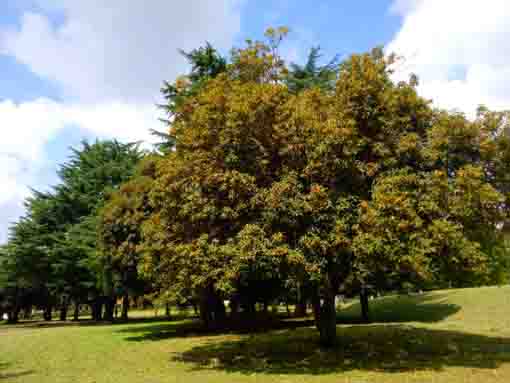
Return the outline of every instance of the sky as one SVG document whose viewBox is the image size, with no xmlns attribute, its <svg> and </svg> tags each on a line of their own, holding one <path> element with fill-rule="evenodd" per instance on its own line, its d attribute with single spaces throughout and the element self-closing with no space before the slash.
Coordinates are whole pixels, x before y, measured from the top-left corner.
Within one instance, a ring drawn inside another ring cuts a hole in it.
<svg viewBox="0 0 510 383">
<path fill-rule="evenodd" d="M 292 62 L 304 62 L 310 47 L 320 45 L 325 58 L 336 56 L 344 57 L 380 46 L 403 57 L 394 78 L 405 79 L 413 72 L 420 77 L 419 93 L 440 107 L 461 111 L 472 117 L 477 106 L 483 104 L 493 109 L 510 109 L 510 5 L 507 0 L 361 0 L 355 1 L 321 0 L 149 0 L 0 0 L 0 213 L 0 243 L 6 242 L 9 224 L 23 214 L 23 201 L 30 193 L 31 188 L 46 189 L 58 182 L 55 171 L 69 153 L 69 148 L 78 145 L 82 139 L 115 138 L 124 141 L 150 141 L 149 129 L 161 129 L 160 113 L 155 106 L 161 100 L 159 91 L 162 80 L 172 80 L 187 69 L 185 60 L 177 53 L 178 49 L 190 50 L 208 41 L 226 54 L 231 46 L 241 46 L 246 38 L 261 39 L 268 26 L 289 26 L 291 33 L 281 49 L 283 57 Z"/>
</svg>

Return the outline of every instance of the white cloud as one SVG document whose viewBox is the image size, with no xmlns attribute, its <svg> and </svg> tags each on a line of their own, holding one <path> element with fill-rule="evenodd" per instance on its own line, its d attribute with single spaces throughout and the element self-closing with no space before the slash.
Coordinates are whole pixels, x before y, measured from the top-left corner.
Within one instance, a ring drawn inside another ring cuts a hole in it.
<svg viewBox="0 0 510 383">
<path fill-rule="evenodd" d="M 114 137 L 126 142 L 142 141 L 151 142 L 150 129 L 162 129 L 162 124 L 157 120 L 158 112 L 155 106 L 123 103 L 77 104 L 63 104 L 47 99 L 41 99 L 16 105 L 9 101 L 0 102 L 0 127 L 2 131 L 2 139 L 0 145 L 0 244 L 5 237 L 8 225 L 23 211 L 21 202 L 30 192 L 30 188 L 41 188 L 49 180 L 40 179 L 51 165 L 44 150 L 45 145 L 66 128 L 72 126 L 78 127 L 85 132 L 102 138 Z"/>
<path fill-rule="evenodd" d="M 389 10 L 393 13 L 401 15 L 405 15 L 410 12 L 414 10 L 421 0 L 394 0 Z"/>
<path fill-rule="evenodd" d="M 392 10 L 402 15 L 403 19 L 402 27 L 388 47 L 388 52 L 395 52 L 405 57 L 405 62 L 400 66 L 399 76 L 407 76 L 409 72 L 416 73 L 420 79 L 419 92 L 426 97 L 433 99 L 436 105 L 451 109 L 459 109 L 472 116 L 478 105 L 483 104 L 495 109 L 510 109 L 510 57 L 507 53 L 510 49 L 510 25 L 507 21 L 510 17 L 510 7 L 507 0 L 472 1 L 458 0 L 400 0 L 394 2 Z"/>
<path fill-rule="evenodd" d="M 184 1 L 162 0 L 141 1 L 137 0 L 37 0 L 44 10 L 61 13 L 65 21 L 57 26 L 47 16 L 30 12 L 23 15 L 20 28 L 4 31 L 0 44 L 0 50 L 26 65 L 39 76 L 53 80 L 61 85 L 66 94 L 87 101 L 109 100 L 136 101 L 155 101 L 162 81 L 173 78 L 185 68 L 185 60 L 176 52 L 180 48 L 187 50 L 197 47 L 207 40 L 220 48 L 230 48 L 234 35 L 240 30 L 240 16 L 236 0 L 213 1 L 209 0 L 188 0 Z"/>
<path fill-rule="evenodd" d="M 41 187 L 41 176 L 48 167 L 48 157 L 44 146 L 64 129 L 74 126 L 100 137 L 114 137 L 124 141 L 136 141 L 149 139 L 149 128 L 162 128 L 155 105 L 159 101 L 159 89 L 163 80 L 171 80 L 185 69 L 186 61 L 176 52 L 179 48 L 190 50 L 208 41 L 221 50 L 230 47 L 240 28 L 240 0 L 147 0 L 29 0 L 41 13 L 25 12 L 17 27 L 0 27 L 0 54 L 13 57 L 35 74 L 56 84 L 66 101 L 60 102 L 46 98 L 42 94 L 40 99 L 16 104 L 8 100 L 0 101 L 0 128 L 2 132 L 0 147 L 0 243 L 5 240 L 7 225 L 23 211 L 21 201 L 27 195 L 29 186 Z"/>
<path fill-rule="evenodd" d="M 20 199 L 13 199 L 1 205 L 0 214 L 0 244 L 7 242 L 8 236 L 8 228 L 12 222 L 14 222 L 24 213 L 24 208 Z"/>
</svg>

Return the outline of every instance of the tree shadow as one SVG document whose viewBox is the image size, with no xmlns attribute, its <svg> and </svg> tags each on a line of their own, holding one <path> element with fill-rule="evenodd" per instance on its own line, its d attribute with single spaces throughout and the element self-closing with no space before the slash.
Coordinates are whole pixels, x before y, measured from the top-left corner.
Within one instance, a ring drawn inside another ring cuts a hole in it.
<svg viewBox="0 0 510 383">
<path fill-rule="evenodd" d="M 130 341 L 154 341 L 172 338 L 178 338 L 232 334 L 258 333 L 277 330 L 294 329 L 313 326 L 315 322 L 309 318 L 289 318 L 284 315 L 274 315 L 269 317 L 259 316 L 235 321 L 229 321 L 214 329 L 203 327 L 198 320 L 179 322 L 158 323 L 151 326 L 134 326 L 121 329 L 121 333 L 135 334 L 124 339 Z M 460 311 L 460 306 L 448 303 L 446 295 L 442 294 L 425 294 L 412 296 L 404 295 L 383 297 L 370 302 L 371 315 L 372 323 L 438 322 Z M 338 311 L 337 320 L 339 324 L 362 324 L 360 304 L 356 302 L 344 309 Z"/>
<path fill-rule="evenodd" d="M 510 363 L 510 339 L 442 330 L 436 330 L 396 324 L 390 325 L 352 326 L 338 328 L 340 346 L 329 349 L 319 348 L 317 332 L 311 328 L 294 330 L 293 334 L 288 330 L 267 334 L 261 334 L 228 341 L 206 340 L 200 345 L 189 350 L 172 356 L 172 360 L 190 364 L 192 370 L 212 369 L 247 374 L 256 373 L 275 374 L 323 374 L 354 370 L 364 370 L 388 372 L 399 372 L 429 369 L 438 370 L 451 366 L 481 368 L 495 368 L 505 363 Z"/>
<path fill-rule="evenodd" d="M 309 327 L 313 325 L 315 321 L 305 318 L 286 320 L 279 318 L 274 318 L 267 320 L 254 319 L 256 320 L 229 321 L 216 328 L 205 328 L 199 320 L 190 320 L 182 322 L 167 323 L 163 323 L 147 326 L 139 326 L 123 328 L 118 331 L 119 333 L 134 334 L 125 338 L 125 340 L 137 342 L 150 341 L 155 341 L 173 338 L 179 338 L 207 336 L 214 336 L 230 334 L 254 334 L 280 330 L 290 330 L 305 327 Z"/>
<path fill-rule="evenodd" d="M 19 371 L 13 372 L 9 372 L 8 369 L 9 369 L 11 365 L 7 363 L 1 362 L 0 363 L 0 381 L 9 379 L 13 379 L 33 374 L 35 372 L 32 370 Z"/>
<path fill-rule="evenodd" d="M 447 296 L 444 294 L 424 294 L 420 295 L 398 295 L 379 298 L 370 301 L 369 305 L 370 309 L 370 318 L 372 323 L 394 323 L 415 322 L 432 323 L 441 321 L 458 312 L 462 308 L 456 304 L 447 303 Z M 337 322 L 344 324 L 357 324 L 362 322 L 361 317 L 361 306 L 359 302 L 356 302 L 344 309 L 339 310 L 337 314 Z"/>
<path fill-rule="evenodd" d="M 181 316 L 174 316 L 170 319 L 162 316 L 156 317 L 147 317 L 131 318 L 127 320 L 122 320 L 118 319 L 112 322 L 108 321 L 95 321 L 91 319 L 81 319 L 77 321 L 67 320 L 69 321 L 60 321 L 56 320 L 48 321 L 41 321 L 37 320 L 29 321 L 22 321 L 16 324 L 7 324 L 0 326 L 0 333 L 2 330 L 19 329 L 55 328 L 62 327 L 70 327 L 77 326 L 84 327 L 119 326 L 129 324 L 159 323 L 164 322 L 178 322 L 183 320 L 193 318 L 186 315 Z"/>
</svg>

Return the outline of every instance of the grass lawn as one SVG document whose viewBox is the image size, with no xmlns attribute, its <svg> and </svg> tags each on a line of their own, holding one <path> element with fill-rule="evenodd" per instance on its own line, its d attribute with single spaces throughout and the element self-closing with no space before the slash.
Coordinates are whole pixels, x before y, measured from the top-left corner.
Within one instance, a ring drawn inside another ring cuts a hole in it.
<svg viewBox="0 0 510 383">
<path fill-rule="evenodd" d="M 251 334 L 202 334 L 191 320 L 168 322 L 143 319 L 126 324 L 106 325 L 76 324 L 55 322 L 51 324 L 32 323 L 16 326 L 0 325 L 0 382 L 54 383 L 63 382 L 129 383 L 196 382 L 204 383 L 225 382 L 322 382 L 349 383 L 387 382 L 424 383 L 510 382 L 510 286 L 441 291 L 417 296 L 385 297 L 371 301 L 372 316 L 375 322 L 369 325 L 357 325 L 359 308 L 355 303 L 340 310 L 338 331 L 341 345 L 331 350 L 321 350 L 317 345 L 317 333 L 313 327 L 298 327 L 305 324 L 294 321 L 289 328 Z"/>
</svg>

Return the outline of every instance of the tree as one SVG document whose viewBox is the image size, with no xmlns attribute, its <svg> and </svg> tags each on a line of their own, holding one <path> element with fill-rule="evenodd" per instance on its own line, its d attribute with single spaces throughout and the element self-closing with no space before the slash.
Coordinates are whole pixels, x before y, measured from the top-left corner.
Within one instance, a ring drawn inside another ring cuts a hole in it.
<svg viewBox="0 0 510 383">
<path fill-rule="evenodd" d="M 35 302 L 45 309 L 45 319 L 51 319 L 52 308 L 56 306 L 60 307 L 60 318 L 65 321 L 69 304 L 73 301 L 76 306 L 94 296 L 112 307 L 112 296 L 103 293 L 111 284 L 108 274 L 106 264 L 102 264 L 103 259 L 96 249 L 97 237 L 97 211 L 103 204 L 109 189 L 115 188 L 130 177 L 136 164 L 143 154 L 135 144 L 122 144 L 115 141 L 97 142 L 93 144 L 85 142 L 80 150 L 74 148 L 70 159 L 58 170 L 61 182 L 50 191 L 45 193 L 34 191 L 32 196 L 26 200 L 26 215 L 12 226 L 4 258 L 6 285 L 10 292 L 10 311 L 15 322 L 22 306 Z M 112 319 L 112 314 L 112 310 L 107 310 L 107 319 Z"/>
<path fill-rule="evenodd" d="M 178 51 L 188 62 L 191 66 L 191 70 L 187 75 L 179 77 L 175 83 L 164 82 L 161 92 L 166 102 L 159 107 L 167 114 L 167 118 L 162 120 L 167 126 L 171 126 L 171 122 L 180 107 L 187 98 L 194 95 L 210 80 L 226 70 L 227 62 L 208 41 L 205 46 L 193 50 L 189 52 L 182 50 Z M 171 150 L 175 144 L 175 140 L 171 132 L 163 132 L 152 129 L 151 133 L 161 140 L 156 146 L 165 153 Z"/>
<path fill-rule="evenodd" d="M 55 302 L 51 292 L 50 284 L 51 280 L 51 271 L 49 247 L 51 243 L 51 235 L 50 230 L 53 217 L 44 215 L 50 205 L 50 197 L 46 194 L 36 192 L 33 197 L 27 199 L 25 206 L 27 213 L 14 225 L 10 228 L 9 241 L 4 250 L 3 275 L 7 293 L 9 321 L 13 323 L 18 321 L 20 311 L 25 307 L 35 298 L 39 307 L 44 308 L 44 318 L 47 320 L 51 319 L 51 310 Z M 42 217 L 47 217 L 45 221 L 38 221 Z"/>
<path fill-rule="evenodd" d="M 66 219 L 61 223 L 67 227 L 65 251 L 79 255 L 79 258 L 68 264 L 73 267 L 77 264 L 85 265 L 95 274 L 95 290 L 90 291 L 95 296 L 93 304 L 97 320 L 101 311 L 101 302 L 105 303 L 105 319 L 112 320 L 116 294 L 111 267 L 109 255 L 97 251 L 97 215 L 99 210 L 104 204 L 110 192 L 124 182 L 130 179 L 135 167 L 143 155 L 136 144 L 123 144 L 116 141 L 98 141 L 91 145 L 84 141 L 82 150 L 74 150 L 68 162 L 61 166 L 59 173 L 62 183 L 56 187 L 56 193 L 64 203 L 58 205 L 67 212 Z"/>
<path fill-rule="evenodd" d="M 320 51 L 320 47 L 314 47 L 310 49 L 306 64 L 302 66 L 294 63 L 290 64 L 289 72 L 288 73 L 284 80 L 290 92 L 294 93 L 298 93 L 310 88 L 315 87 L 319 88 L 324 91 L 333 91 L 339 70 L 339 61 L 338 57 L 335 57 L 325 65 L 319 67 L 318 62 L 321 57 Z"/>
<path fill-rule="evenodd" d="M 99 212 L 99 221 L 98 230 L 99 240 L 98 244 L 102 254 L 107 254 L 113 274 L 117 276 L 119 289 L 123 296 L 122 319 L 126 321 L 128 317 L 129 297 L 130 293 L 139 292 L 143 293 L 145 285 L 138 272 L 138 266 L 141 258 L 142 226 L 151 214 L 153 210 L 149 202 L 149 192 L 155 177 L 156 163 L 159 158 L 156 154 L 144 158 L 137 167 L 131 179 L 123 184 L 109 196 L 107 201 Z"/>
<path fill-rule="evenodd" d="M 290 278 L 305 282 L 310 289 L 317 326 L 322 344 L 330 344 L 336 340 L 335 296 L 344 285 L 361 285 L 369 281 L 437 281 L 467 283 L 486 274 L 487 254 L 479 240 L 487 233 L 497 235 L 497 221 L 504 219 L 504 197 L 492 186 L 481 168 L 464 166 L 463 161 L 472 157 L 469 146 L 459 146 L 458 153 L 452 151 L 445 157 L 442 132 L 458 126 L 460 142 L 468 140 L 478 123 L 468 121 L 462 116 L 432 109 L 429 102 L 417 96 L 414 81 L 395 84 L 390 77 L 393 57 L 385 58 L 380 48 L 364 55 L 354 55 L 340 65 L 334 92 L 311 86 L 292 93 L 285 81 L 287 70 L 278 53 L 278 45 L 286 31 L 270 30 L 268 44 L 248 41 L 246 49 L 234 49 L 227 69 L 178 106 L 172 126 L 177 149 L 158 163 L 157 177 L 149 194 L 154 211 L 146 226 L 146 251 L 142 259 L 142 267 L 160 277 L 176 295 L 198 294 L 203 302 L 203 317 L 206 322 L 224 314 L 220 298 L 238 296 L 245 299 L 268 299 Z"/>
</svg>

